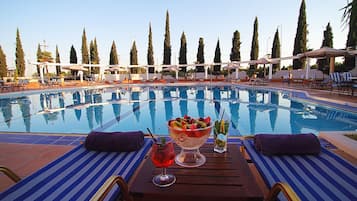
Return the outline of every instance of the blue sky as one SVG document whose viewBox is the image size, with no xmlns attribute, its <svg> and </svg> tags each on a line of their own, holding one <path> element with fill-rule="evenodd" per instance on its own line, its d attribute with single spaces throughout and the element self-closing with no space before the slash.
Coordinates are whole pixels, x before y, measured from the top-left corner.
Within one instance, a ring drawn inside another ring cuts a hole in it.
<svg viewBox="0 0 357 201">
<path fill-rule="evenodd" d="M 0 44 L 7 57 L 8 68 L 14 67 L 16 33 L 16 29 L 19 28 L 26 59 L 32 61 L 36 60 L 37 44 L 46 41 L 48 51 L 55 55 L 55 48 L 58 44 L 62 63 L 69 63 L 70 46 L 73 44 L 77 52 L 77 56 L 81 61 L 81 40 L 83 28 L 85 28 L 88 42 L 96 37 L 100 54 L 101 64 L 108 64 L 110 48 L 113 40 L 115 41 L 121 64 L 129 65 L 129 52 L 135 39 L 138 51 L 139 64 L 146 64 L 146 59 L 148 40 L 148 32 L 149 22 L 152 26 L 155 63 L 162 63 L 166 11 L 169 10 L 172 53 L 172 64 L 178 63 L 177 59 L 180 46 L 180 37 L 184 30 L 187 40 L 188 63 L 193 63 L 196 59 L 199 37 L 203 37 L 205 45 L 205 59 L 207 63 L 212 62 L 217 41 L 219 39 L 223 62 L 228 61 L 232 45 L 233 31 L 238 30 L 241 35 L 241 60 L 249 60 L 253 29 L 254 17 L 258 17 L 259 58 L 270 52 L 276 29 L 279 29 L 282 46 L 282 56 L 292 56 L 293 48 L 301 0 L 275 0 L 271 1 L 255 0 L 222 0 L 218 1 L 194 0 L 133 0 L 129 1 L 119 0 L 89 0 L 85 1 L 77 0 L 63 0 L 59 1 L 45 0 L 30 1 L 26 0 L 2 0 L 0 16 Z M 334 39 L 334 48 L 344 48 L 346 43 L 348 29 L 342 25 L 341 18 L 343 13 L 340 9 L 347 3 L 343 0 L 306 0 L 306 6 L 308 29 L 308 48 L 316 49 L 320 48 L 327 23 L 331 23 Z M 27 66 L 27 75 L 32 74 L 32 66 Z"/>
</svg>

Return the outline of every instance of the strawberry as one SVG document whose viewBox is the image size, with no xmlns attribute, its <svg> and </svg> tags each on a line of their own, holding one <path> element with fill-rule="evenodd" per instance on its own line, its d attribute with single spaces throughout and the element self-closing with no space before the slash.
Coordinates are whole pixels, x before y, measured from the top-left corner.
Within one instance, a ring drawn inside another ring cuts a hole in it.
<svg viewBox="0 0 357 201">
<path fill-rule="evenodd" d="M 208 115 L 208 117 L 204 118 L 204 122 L 209 126 L 211 121 L 211 119 Z"/>
</svg>

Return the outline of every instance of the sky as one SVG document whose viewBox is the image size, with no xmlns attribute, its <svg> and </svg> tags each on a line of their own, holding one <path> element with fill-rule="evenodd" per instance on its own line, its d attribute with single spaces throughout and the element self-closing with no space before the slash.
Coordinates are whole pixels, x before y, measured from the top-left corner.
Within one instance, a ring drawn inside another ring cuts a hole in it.
<svg viewBox="0 0 357 201">
<path fill-rule="evenodd" d="M 100 0 L 63 0 L 59 1 L 49 0 L 0 0 L 1 4 L 0 21 L 0 44 L 7 58 L 8 68 L 15 68 L 16 28 L 20 30 L 20 36 L 27 61 L 36 61 L 37 44 L 47 44 L 46 50 L 51 52 L 54 58 L 56 45 L 58 46 L 62 63 L 69 63 L 69 56 L 71 44 L 75 47 L 79 62 L 81 62 L 81 48 L 83 28 L 85 29 L 88 43 L 95 38 L 97 40 L 100 63 L 104 65 L 109 64 L 109 55 L 112 42 L 115 41 L 120 65 L 129 65 L 130 51 L 134 40 L 137 47 L 139 64 L 147 64 L 148 31 L 150 22 L 152 27 L 155 64 L 163 63 L 163 53 L 166 10 L 170 13 L 170 31 L 172 55 L 171 64 L 177 64 L 179 54 L 181 33 L 185 32 L 187 43 L 187 53 L 188 63 L 194 63 L 196 59 L 199 38 L 204 37 L 204 47 L 205 63 L 213 62 L 215 48 L 218 40 L 220 41 L 221 57 L 222 62 L 228 62 L 232 44 L 233 34 L 237 29 L 240 33 L 241 47 L 241 61 L 250 60 L 250 56 L 254 19 L 258 17 L 259 58 L 271 52 L 274 35 L 278 28 L 280 35 L 282 56 L 292 56 L 301 0 L 275 0 L 271 1 L 259 0 L 163 0 Z M 321 47 L 323 36 L 323 32 L 330 21 L 334 38 L 333 42 L 334 48 L 345 48 L 348 30 L 342 23 L 342 9 L 346 4 L 347 0 L 305 0 L 308 29 L 308 49 L 317 49 Z M 31 75 L 35 70 L 34 66 L 26 65 L 26 75 Z"/>
</svg>

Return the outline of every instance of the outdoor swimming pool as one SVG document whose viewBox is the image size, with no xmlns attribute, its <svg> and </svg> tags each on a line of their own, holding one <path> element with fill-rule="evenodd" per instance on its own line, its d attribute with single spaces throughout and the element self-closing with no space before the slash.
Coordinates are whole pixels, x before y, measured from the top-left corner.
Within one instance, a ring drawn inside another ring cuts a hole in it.
<svg viewBox="0 0 357 201">
<path fill-rule="evenodd" d="M 242 88 L 236 85 L 222 86 L 138 86 L 129 87 L 89 88 L 44 91 L 46 92 L 28 92 L 27 94 L 8 97 L 3 96 L 0 100 L 0 131 L 13 132 L 67 133 L 86 134 L 93 130 L 100 131 L 120 131 L 141 130 L 145 133 L 149 127 L 154 134 L 167 135 L 167 120 L 188 114 L 193 117 L 201 117 L 210 116 L 213 121 L 219 119 L 224 110 L 224 118 L 230 119 L 230 135 L 241 136 L 259 133 L 301 133 L 312 132 L 316 134 L 320 131 L 332 131 L 357 130 L 357 113 L 342 111 L 298 99 L 291 98 L 290 92 L 278 91 L 270 89 L 260 89 Z"/>
</svg>

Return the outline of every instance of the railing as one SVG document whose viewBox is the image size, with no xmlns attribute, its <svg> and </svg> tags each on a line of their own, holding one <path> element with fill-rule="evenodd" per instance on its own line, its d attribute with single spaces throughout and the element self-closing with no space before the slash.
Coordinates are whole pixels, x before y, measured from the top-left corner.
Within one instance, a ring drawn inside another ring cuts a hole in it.
<svg viewBox="0 0 357 201">
<path fill-rule="evenodd" d="M 277 184 L 276 182 L 269 192 L 268 195 L 265 200 L 268 201 L 273 201 L 277 200 L 277 197 L 281 191 L 287 199 L 289 201 L 300 201 L 300 199 L 296 194 L 292 188 L 287 183 L 279 182 Z"/>
<path fill-rule="evenodd" d="M 0 166 L 0 172 L 2 172 L 6 175 L 12 180 L 16 183 L 20 181 L 21 179 L 20 177 L 11 170 L 9 168 L 2 166 Z"/>
<path fill-rule="evenodd" d="M 102 186 L 91 199 L 91 201 L 100 201 L 104 200 L 107 195 L 111 190 L 114 186 L 115 184 L 119 185 L 122 198 L 122 200 L 127 201 L 132 201 L 132 199 L 130 195 L 129 196 L 129 191 L 128 186 L 124 179 L 120 176 L 116 176 L 114 175 L 107 179 L 105 183 Z"/>
</svg>

